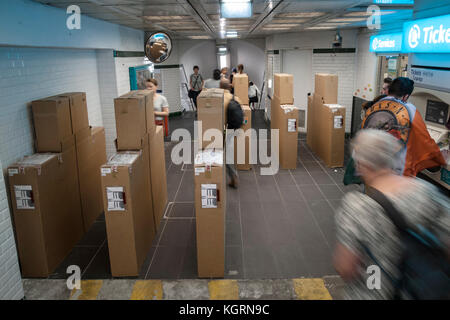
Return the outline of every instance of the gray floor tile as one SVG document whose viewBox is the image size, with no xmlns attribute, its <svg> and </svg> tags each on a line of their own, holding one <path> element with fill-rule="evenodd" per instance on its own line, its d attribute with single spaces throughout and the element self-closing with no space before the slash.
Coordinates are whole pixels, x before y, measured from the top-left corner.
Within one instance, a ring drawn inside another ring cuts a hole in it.
<svg viewBox="0 0 450 320">
<path fill-rule="evenodd" d="M 241 279 L 245 278 L 244 272 L 243 257 L 243 251 L 242 246 L 226 246 L 225 251 L 225 278 L 230 279 Z"/>
<path fill-rule="evenodd" d="M 271 249 L 265 246 L 244 246 L 244 262 L 245 274 L 247 279 L 268 279 L 279 278 L 279 273 Z"/>
<path fill-rule="evenodd" d="M 166 225 L 161 237 L 159 244 L 161 246 L 187 246 L 189 240 L 192 233 L 192 220 L 183 219 L 175 220 L 169 220 Z"/>
<path fill-rule="evenodd" d="M 336 185 L 320 185 L 319 187 L 327 199 L 334 200 L 339 200 L 343 198 L 344 194 Z"/>
<path fill-rule="evenodd" d="M 194 217 L 195 215 L 195 204 L 193 203 L 174 203 L 171 207 L 171 209 L 168 215 L 170 217 Z"/>
<path fill-rule="evenodd" d="M 185 250 L 186 252 L 186 247 L 165 246 L 159 246 L 156 251 L 155 257 L 147 275 L 147 279 L 175 279 L 179 278 L 182 266 Z"/>
<path fill-rule="evenodd" d="M 226 222 L 226 233 L 225 240 L 226 246 L 242 246 L 241 229 L 241 224 L 239 220 L 238 221 L 234 220 L 229 220 L 227 221 Z"/>
<path fill-rule="evenodd" d="M 320 191 L 317 186 L 313 185 L 310 185 L 306 186 L 299 186 L 299 187 L 305 198 L 309 201 L 319 200 L 323 200 L 325 199 L 321 192 Z"/>
</svg>

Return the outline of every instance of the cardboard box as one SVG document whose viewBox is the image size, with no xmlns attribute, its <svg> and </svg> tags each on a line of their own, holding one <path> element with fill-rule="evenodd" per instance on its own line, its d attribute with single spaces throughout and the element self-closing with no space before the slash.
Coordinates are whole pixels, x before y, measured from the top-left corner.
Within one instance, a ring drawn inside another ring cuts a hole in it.
<svg viewBox="0 0 450 320">
<path fill-rule="evenodd" d="M 76 134 L 76 144 L 79 184 L 84 227 L 84 231 L 87 232 L 93 223 L 103 211 L 103 202 L 101 182 L 101 177 L 99 174 L 100 167 L 107 161 L 105 141 L 105 131 L 103 127 L 97 127 L 89 128 L 89 127 Z"/>
<path fill-rule="evenodd" d="M 295 169 L 297 166 L 298 142 L 298 117 L 299 111 L 294 105 L 282 105 L 277 96 L 272 97 L 271 110 L 271 129 L 279 129 L 279 163 L 281 169 Z"/>
<path fill-rule="evenodd" d="M 150 136 L 150 159 L 151 185 L 153 204 L 153 212 L 156 230 L 158 230 L 162 218 L 164 214 L 168 199 L 166 170 L 164 144 L 164 130 L 162 126 L 156 126 L 156 131 L 154 135 Z"/>
<path fill-rule="evenodd" d="M 328 167 L 343 167 L 344 163 L 345 126 L 345 122 L 346 108 L 340 105 L 329 105 L 319 104 L 316 110 L 318 122 L 316 153 L 324 162 Z"/>
<path fill-rule="evenodd" d="M 106 223 L 108 244 L 112 276 L 116 277 L 129 276 L 137 276 L 152 244 L 155 234 L 152 204 L 152 200 L 150 196 L 150 185 L 148 160 L 145 156 L 145 150 L 136 151 L 119 152 L 101 167 L 102 189 Z"/>
<path fill-rule="evenodd" d="M 72 134 L 75 134 L 89 127 L 88 113 L 86 97 L 86 92 L 70 92 L 68 93 L 64 93 L 56 96 L 63 98 L 69 99 L 71 121 L 72 127 Z"/>
<path fill-rule="evenodd" d="M 235 138 L 234 155 L 235 162 L 237 170 L 245 170 L 243 171 L 251 170 L 252 166 L 251 162 L 252 162 L 250 157 L 251 145 L 250 132 L 247 132 L 248 136 L 244 134 L 252 127 L 252 113 L 250 107 L 247 105 L 243 105 L 242 108 L 244 112 L 244 123 L 242 128 L 243 130 L 239 136 Z M 239 164 L 238 159 L 238 143 L 244 143 L 245 156 L 244 163 Z"/>
<path fill-rule="evenodd" d="M 151 134 L 151 135 L 155 133 L 156 125 L 155 123 L 154 108 L 153 102 L 154 98 L 154 92 L 151 90 L 136 90 L 131 92 L 136 96 L 145 96 L 146 122 L 147 133 Z"/>
<path fill-rule="evenodd" d="M 314 125 L 315 127 L 314 120 L 314 110 L 313 105 L 314 97 L 315 96 L 311 95 L 306 99 L 308 99 L 307 110 L 307 143 L 308 147 L 312 150 L 314 150 L 313 135 L 314 137 Z"/>
<path fill-rule="evenodd" d="M 200 121 L 197 134 L 198 136 L 196 139 L 202 140 L 201 147 L 203 149 L 208 148 L 216 148 L 223 149 L 224 112 L 224 90 L 219 89 L 213 90 L 208 89 L 207 91 L 202 91 L 197 98 L 197 120 Z M 222 132 L 222 140 L 218 141 L 213 141 L 205 140 L 204 134 L 210 129 L 216 129 Z M 211 147 L 210 144 L 214 144 Z"/>
<path fill-rule="evenodd" d="M 294 82 L 293 75 L 289 74 L 279 73 L 274 75 L 274 91 L 273 95 L 278 97 L 281 104 L 294 104 Z"/>
<path fill-rule="evenodd" d="M 69 140 L 73 140 L 70 107 L 70 103 L 68 97 L 61 97 L 55 96 L 33 101 L 32 102 L 32 111 L 33 115 L 36 139 L 35 143 L 37 152 L 62 152 L 62 144 Z"/>
<path fill-rule="evenodd" d="M 233 81 L 234 95 L 238 98 L 239 98 L 242 103 L 242 104 L 247 105 L 249 104 L 249 100 L 248 91 L 249 84 L 248 75 L 246 74 L 235 74 L 233 77 Z"/>
<path fill-rule="evenodd" d="M 114 100 L 117 137 L 117 146 L 118 150 L 137 150 L 141 148 L 141 138 L 147 133 L 153 134 L 155 126 L 153 107 L 153 93 L 149 90 L 139 90 L 135 91 L 132 91 L 115 99 Z"/>
<path fill-rule="evenodd" d="M 81 210 L 74 139 L 72 143 L 63 144 L 63 152 L 58 154 L 34 154 L 8 167 L 8 172 L 15 229 L 21 268 L 23 277 L 48 277 L 57 268 L 83 235 L 83 224 Z"/>
<path fill-rule="evenodd" d="M 206 150 L 198 152 L 195 158 L 194 165 L 195 204 L 196 218 L 197 254 L 198 277 L 205 278 L 224 277 L 225 259 L 225 225 L 226 203 L 226 185 L 224 159 L 224 155 L 223 151 Z"/>
<path fill-rule="evenodd" d="M 338 76 L 334 74 L 317 73 L 315 76 L 315 94 L 322 97 L 324 104 L 338 104 Z"/>
</svg>

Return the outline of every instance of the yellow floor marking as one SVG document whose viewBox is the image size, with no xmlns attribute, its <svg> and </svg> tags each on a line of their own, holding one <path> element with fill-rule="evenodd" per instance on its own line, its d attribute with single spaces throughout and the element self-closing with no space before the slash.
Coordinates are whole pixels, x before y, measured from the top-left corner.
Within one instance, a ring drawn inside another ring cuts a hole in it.
<svg viewBox="0 0 450 320">
<path fill-rule="evenodd" d="M 134 285 L 130 300 L 163 300 L 163 289 L 161 280 L 137 280 Z"/>
<path fill-rule="evenodd" d="M 70 297 L 71 300 L 95 300 L 103 284 L 103 280 L 81 280 L 81 289 L 76 289 L 76 288 L 72 290 Z"/>
<path fill-rule="evenodd" d="M 293 279 L 293 283 L 296 295 L 299 300 L 333 300 L 329 292 L 325 286 L 323 279 Z"/>
<path fill-rule="evenodd" d="M 235 280 L 211 280 L 208 284 L 209 292 L 210 296 L 210 300 L 239 300 L 239 295 L 238 282 Z"/>
</svg>

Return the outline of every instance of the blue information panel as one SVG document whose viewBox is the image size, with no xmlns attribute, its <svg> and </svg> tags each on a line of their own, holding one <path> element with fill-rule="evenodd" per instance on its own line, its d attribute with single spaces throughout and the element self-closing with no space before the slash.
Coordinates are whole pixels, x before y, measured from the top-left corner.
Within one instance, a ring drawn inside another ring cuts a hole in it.
<svg viewBox="0 0 450 320">
<path fill-rule="evenodd" d="M 412 5 L 414 4 L 414 0 L 374 0 L 373 2 L 376 4 L 392 4 L 396 5 L 399 4 Z"/>
<path fill-rule="evenodd" d="M 401 33 L 395 33 L 393 34 L 385 34 L 372 36 L 370 42 L 370 51 L 372 52 L 381 53 L 402 52 L 402 48 L 403 34 Z"/>
<path fill-rule="evenodd" d="M 436 17 L 408 22 L 404 23 L 403 41 L 404 48 L 407 52 L 416 53 L 450 53 L 450 15 Z"/>
</svg>

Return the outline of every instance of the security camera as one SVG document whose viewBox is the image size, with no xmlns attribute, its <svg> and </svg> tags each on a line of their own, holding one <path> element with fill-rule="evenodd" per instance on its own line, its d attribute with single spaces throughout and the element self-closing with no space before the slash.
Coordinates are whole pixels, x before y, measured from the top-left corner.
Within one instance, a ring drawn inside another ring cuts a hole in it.
<svg viewBox="0 0 450 320">
<path fill-rule="evenodd" d="M 332 44 L 333 48 L 340 48 L 342 47 L 342 43 L 343 39 L 342 36 L 341 36 L 339 31 L 337 31 L 333 42 Z"/>
</svg>

